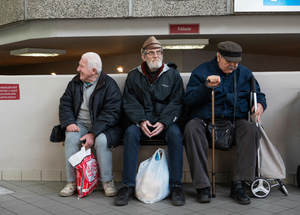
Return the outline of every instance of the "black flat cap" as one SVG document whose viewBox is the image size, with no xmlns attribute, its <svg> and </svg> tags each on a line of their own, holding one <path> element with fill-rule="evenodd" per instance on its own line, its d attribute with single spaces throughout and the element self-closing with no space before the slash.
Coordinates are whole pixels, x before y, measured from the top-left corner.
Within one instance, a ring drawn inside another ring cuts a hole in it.
<svg viewBox="0 0 300 215">
<path fill-rule="evenodd" d="M 226 41 L 218 44 L 218 51 L 227 61 L 236 62 L 240 62 L 242 59 L 241 55 L 242 51 L 242 47 L 236 43 L 235 43 L 231 41 Z"/>
</svg>

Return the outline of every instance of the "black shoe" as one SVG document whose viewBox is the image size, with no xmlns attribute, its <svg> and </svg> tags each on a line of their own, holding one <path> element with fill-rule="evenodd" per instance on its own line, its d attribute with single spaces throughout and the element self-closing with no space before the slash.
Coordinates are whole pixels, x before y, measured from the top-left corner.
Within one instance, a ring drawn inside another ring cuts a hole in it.
<svg viewBox="0 0 300 215">
<path fill-rule="evenodd" d="M 234 181 L 236 182 L 231 182 L 231 188 L 230 197 L 236 199 L 234 200 L 240 204 L 247 205 L 245 204 L 250 204 L 250 202 L 251 202 L 249 197 L 246 193 L 243 187 L 243 185 L 241 181 Z"/>
<path fill-rule="evenodd" d="M 171 190 L 172 204 L 176 206 L 181 206 L 185 204 L 185 199 L 182 189 L 182 188 L 183 187 L 179 186 L 176 185 L 172 187 Z"/>
<path fill-rule="evenodd" d="M 122 206 L 127 205 L 130 199 L 131 200 L 134 196 L 134 189 L 133 187 L 129 187 L 125 186 L 118 190 L 117 198 L 115 200 L 115 205 Z"/>
<path fill-rule="evenodd" d="M 210 187 L 205 187 L 207 188 L 203 188 L 197 189 L 197 201 L 200 203 L 208 203 L 212 200 L 211 199 Z"/>
</svg>

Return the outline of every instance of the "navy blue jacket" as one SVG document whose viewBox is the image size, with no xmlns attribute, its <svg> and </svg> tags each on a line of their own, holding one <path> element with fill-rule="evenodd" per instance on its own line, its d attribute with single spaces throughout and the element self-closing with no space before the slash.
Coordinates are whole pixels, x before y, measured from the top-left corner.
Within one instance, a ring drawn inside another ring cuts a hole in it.
<svg viewBox="0 0 300 215">
<path fill-rule="evenodd" d="M 122 136 L 122 131 L 118 124 L 120 120 L 121 116 L 122 100 L 122 95 L 118 86 L 115 81 L 102 70 L 96 86 L 90 97 L 89 103 L 90 115 L 92 126 L 88 133 L 93 133 L 97 136 L 102 133 L 106 134 L 107 141 L 107 145 L 109 148 L 118 146 L 121 140 Z M 83 82 L 80 80 L 79 75 L 76 75 L 69 83 L 63 95 L 60 100 L 59 111 L 59 118 L 62 129 L 66 129 L 67 126 L 71 124 L 76 124 L 76 120 L 78 116 L 81 105 L 83 101 Z"/>
<path fill-rule="evenodd" d="M 217 61 L 217 56 L 212 60 L 202 64 L 195 69 L 192 73 L 188 83 L 186 92 L 184 96 L 184 101 L 189 107 L 189 114 L 188 119 L 199 117 L 198 109 L 200 112 L 203 119 L 212 119 L 212 104 L 211 89 L 205 86 L 205 82 L 208 76 L 213 75 L 217 75 L 221 77 L 221 86 L 215 89 L 215 118 L 233 118 L 234 108 L 234 72 L 236 73 L 237 83 L 237 95 L 236 118 L 241 118 L 248 119 L 248 112 L 250 109 L 250 77 L 253 76 L 252 72 L 247 68 L 239 64 L 236 70 L 229 74 L 224 73 L 219 67 Z M 264 111 L 267 107 L 265 94 L 261 92 L 258 82 L 256 80 L 257 96 L 257 102 L 262 104 Z"/>
</svg>

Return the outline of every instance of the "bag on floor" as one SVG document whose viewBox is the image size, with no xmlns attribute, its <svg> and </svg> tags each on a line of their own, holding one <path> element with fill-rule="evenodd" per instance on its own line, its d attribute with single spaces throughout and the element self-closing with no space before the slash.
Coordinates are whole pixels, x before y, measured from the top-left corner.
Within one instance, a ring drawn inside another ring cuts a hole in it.
<svg viewBox="0 0 300 215">
<path fill-rule="evenodd" d="M 90 194 L 93 190 L 97 188 L 99 181 L 99 170 L 97 162 L 94 156 L 91 152 L 91 149 L 85 150 L 85 147 L 82 147 L 80 151 L 76 153 L 69 158 L 69 162 L 70 162 L 72 166 L 76 168 L 76 177 L 78 194 L 78 198 L 81 198 Z"/>
<path fill-rule="evenodd" d="M 285 165 L 281 156 L 277 149 L 269 139 L 266 133 L 263 128 L 261 122 L 257 122 L 256 118 L 252 115 L 251 116 L 251 121 L 255 123 L 257 123 L 259 129 L 261 133 L 260 144 L 260 162 L 261 164 L 259 169 L 258 167 L 258 172 L 261 173 L 261 176 L 270 179 L 285 179 L 286 177 L 286 170 Z"/>
<path fill-rule="evenodd" d="M 137 198 L 141 201 L 145 203 L 154 203 L 162 200 L 168 196 L 170 191 L 169 188 L 169 167 L 168 162 L 167 151 L 163 149 L 159 148 L 153 155 L 153 156 L 148 159 L 144 161 L 139 165 L 138 172 L 136 176 L 136 186 L 135 193 Z"/>
</svg>

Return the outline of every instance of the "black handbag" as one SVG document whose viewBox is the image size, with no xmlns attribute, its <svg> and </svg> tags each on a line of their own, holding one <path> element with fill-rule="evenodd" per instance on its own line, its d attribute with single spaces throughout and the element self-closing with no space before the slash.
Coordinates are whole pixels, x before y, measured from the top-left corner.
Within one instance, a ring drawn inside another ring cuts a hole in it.
<svg viewBox="0 0 300 215">
<path fill-rule="evenodd" d="M 229 120 L 225 119 L 216 119 L 214 125 L 214 131 L 215 149 L 226 151 L 232 148 L 234 137 L 233 139 L 235 124 L 235 116 L 237 99 L 236 80 L 236 74 L 234 71 L 234 90 L 235 94 L 234 107 L 234 112 L 233 123 Z M 207 136 L 209 144 L 209 148 L 212 148 L 212 129 L 213 127 L 212 122 L 209 122 L 206 127 L 207 129 Z"/>
<path fill-rule="evenodd" d="M 51 133 L 50 137 L 50 141 L 53 142 L 61 142 L 65 141 L 65 130 L 62 129 L 60 125 L 56 125 L 58 126 L 54 126 Z"/>
<path fill-rule="evenodd" d="M 215 120 L 215 126 L 214 124 L 215 131 L 214 129 L 215 135 L 214 133 L 215 141 L 215 149 L 226 151 L 232 148 L 233 143 L 234 125 L 230 120 L 221 120 L 217 119 L 219 120 Z M 212 124 L 210 121 L 207 126 L 207 136 L 209 144 L 209 148 L 212 148 Z"/>
</svg>

